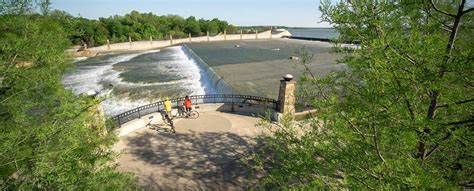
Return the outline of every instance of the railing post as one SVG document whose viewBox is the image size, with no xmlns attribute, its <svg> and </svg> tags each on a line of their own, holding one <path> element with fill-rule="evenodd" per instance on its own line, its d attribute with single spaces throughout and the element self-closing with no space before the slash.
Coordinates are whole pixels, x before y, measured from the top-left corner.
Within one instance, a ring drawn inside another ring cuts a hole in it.
<svg viewBox="0 0 474 191">
<path fill-rule="evenodd" d="M 121 127 L 121 122 L 120 117 L 116 118 L 118 119 L 118 127 Z"/>
<path fill-rule="evenodd" d="M 234 97 L 232 94 L 231 99 L 231 112 L 234 112 Z"/>
<path fill-rule="evenodd" d="M 269 36 L 271 40 L 272 38 L 272 33 L 273 27 L 271 27 L 270 30 L 270 36 Z"/>
</svg>

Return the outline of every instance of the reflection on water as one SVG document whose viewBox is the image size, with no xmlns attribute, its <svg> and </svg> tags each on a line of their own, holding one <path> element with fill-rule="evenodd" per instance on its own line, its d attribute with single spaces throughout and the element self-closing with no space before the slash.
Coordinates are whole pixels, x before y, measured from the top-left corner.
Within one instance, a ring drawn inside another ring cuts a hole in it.
<svg viewBox="0 0 474 191">
<path fill-rule="evenodd" d="M 141 52 L 110 54 L 80 60 L 76 62 L 76 68 L 64 76 L 63 82 L 67 88 L 71 88 L 75 93 L 80 94 L 89 91 L 98 91 L 103 96 L 107 96 L 107 98 L 103 103 L 104 110 L 108 116 L 112 116 L 139 106 L 157 101 L 165 97 L 181 97 L 185 95 L 193 95 L 204 94 L 209 91 L 213 91 L 212 87 L 206 87 L 206 92 L 201 74 L 203 69 L 198 66 L 195 61 L 187 56 L 180 45 L 159 50 Z"/>
</svg>

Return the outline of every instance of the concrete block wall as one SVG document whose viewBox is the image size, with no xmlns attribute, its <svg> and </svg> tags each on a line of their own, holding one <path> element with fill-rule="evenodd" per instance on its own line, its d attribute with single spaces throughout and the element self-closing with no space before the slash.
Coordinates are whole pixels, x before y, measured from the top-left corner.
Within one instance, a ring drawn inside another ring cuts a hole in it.
<svg viewBox="0 0 474 191">
<path fill-rule="evenodd" d="M 284 36 L 290 36 L 291 34 L 287 31 L 276 34 L 272 34 L 271 31 L 266 31 L 256 34 L 228 34 L 224 36 L 224 34 L 220 34 L 215 36 L 203 36 L 197 37 L 176 39 L 170 40 L 147 41 L 140 41 L 117 43 L 95 47 L 89 48 L 89 50 L 96 53 L 103 52 L 115 51 L 136 50 L 145 50 L 161 48 L 172 45 L 189 42 L 200 42 L 213 41 L 236 40 L 249 40 L 260 39 L 281 38 Z"/>
</svg>

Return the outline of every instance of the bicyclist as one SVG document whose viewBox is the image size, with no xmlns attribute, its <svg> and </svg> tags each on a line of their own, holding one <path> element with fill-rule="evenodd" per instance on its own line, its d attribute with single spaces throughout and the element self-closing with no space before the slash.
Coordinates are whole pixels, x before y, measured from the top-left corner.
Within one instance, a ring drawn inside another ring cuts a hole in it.
<svg viewBox="0 0 474 191">
<path fill-rule="evenodd" d="M 175 133 L 176 133 L 172 118 L 171 117 L 171 111 L 172 107 L 171 106 L 171 102 L 169 98 L 167 96 L 165 99 L 166 101 L 164 103 L 165 113 L 166 113 L 165 115 L 165 119 L 163 120 L 167 120 L 172 129 L 172 132 Z"/>
<path fill-rule="evenodd" d="M 190 98 L 189 100 L 189 96 L 186 96 L 184 102 L 185 109 L 188 114 L 189 114 L 189 113 L 192 109 L 192 102 Z"/>
<path fill-rule="evenodd" d="M 167 98 L 166 96 L 164 104 L 165 111 L 167 115 L 171 116 L 171 111 L 172 107 L 171 106 L 171 102 L 168 96 Z"/>
</svg>

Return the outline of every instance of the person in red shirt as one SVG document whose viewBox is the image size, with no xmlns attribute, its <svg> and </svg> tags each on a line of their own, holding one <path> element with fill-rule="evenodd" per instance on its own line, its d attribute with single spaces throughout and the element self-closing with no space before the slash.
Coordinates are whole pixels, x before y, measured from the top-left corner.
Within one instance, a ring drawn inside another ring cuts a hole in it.
<svg viewBox="0 0 474 191">
<path fill-rule="evenodd" d="M 184 102 L 185 109 L 188 114 L 192 109 L 192 103 L 188 96 L 186 96 Z"/>
</svg>

